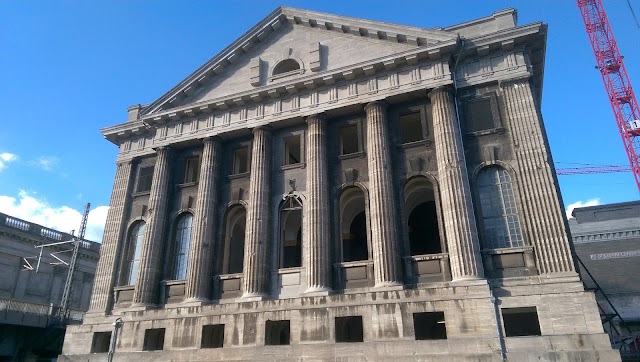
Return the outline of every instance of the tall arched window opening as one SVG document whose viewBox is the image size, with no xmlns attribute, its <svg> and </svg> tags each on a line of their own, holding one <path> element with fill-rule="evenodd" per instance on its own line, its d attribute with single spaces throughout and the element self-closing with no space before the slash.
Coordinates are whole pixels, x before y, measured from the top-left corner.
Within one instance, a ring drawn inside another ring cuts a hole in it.
<svg viewBox="0 0 640 362">
<path fill-rule="evenodd" d="M 240 205 L 235 205 L 228 210 L 225 222 L 225 238 L 223 254 L 224 256 L 222 266 L 221 274 L 228 274 L 243 273 L 244 250 L 246 217 L 246 209 Z"/>
<path fill-rule="evenodd" d="M 144 238 L 145 226 L 145 222 L 139 221 L 133 225 L 129 232 L 127 242 L 127 246 L 122 274 L 122 285 L 134 285 L 137 280 L 142 246 Z"/>
<path fill-rule="evenodd" d="M 281 244 L 281 258 L 280 267 L 285 268 L 298 267 L 302 266 L 302 205 L 300 199 L 290 194 L 283 202 L 280 209 L 280 222 Z"/>
<path fill-rule="evenodd" d="M 405 188 L 405 210 L 408 215 L 407 222 L 407 229 L 409 240 L 410 255 L 438 254 L 443 251 L 440 235 L 438 213 L 434 191 L 431 183 L 426 178 L 420 177 L 412 179 L 408 182 Z"/>
<path fill-rule="evenodd" d="M 177 218 L 174 241 L 175 249 L 173 269 L 172 280 L 181 280 L 186 279 L 188 267 L 188 261 L 193 225 L 193 217 L 190 213 L 186 213 Z"/>
<path fill-rule="evenodd" d="M 512 188 L 510 176 L 506 170 L 498 166 L 492 166 L 484 169 L 478 174 L 477 181 L 478 194 L 480 203 L 480 211 L 483 228 L 483 234 L 484 246 L 491 249 L 498 248 L 520 247 L 524 245 L 514 194 Z"/>
<path fill-rule="evenodd" d="M 369 254 L 367 224 L 367 219 L 365 209 L 365 200 L 364 193 L 359 189 L 354 187 L 344 191 L 341 197 L 341 222 L 342 244 L 342 261 L 347 262 L 351 261 L 368 260 Z"/>
</svg>

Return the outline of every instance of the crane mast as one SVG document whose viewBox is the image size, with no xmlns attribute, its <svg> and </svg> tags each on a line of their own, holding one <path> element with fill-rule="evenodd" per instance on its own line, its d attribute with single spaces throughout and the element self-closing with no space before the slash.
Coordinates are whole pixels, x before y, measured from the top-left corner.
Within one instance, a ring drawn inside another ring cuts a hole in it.
<svg viewBox="0 0 640 362">
<path fill-rule="evenodd" d="M 585 25 L 586 31 L 592 46 L 597 63 L 596 68 L 600 71 L 614 115 L 630 164 L 638 188 L 640 192 L 640 110 L 621 56 L 601 0 L 576 0 Z"/>
</svg>

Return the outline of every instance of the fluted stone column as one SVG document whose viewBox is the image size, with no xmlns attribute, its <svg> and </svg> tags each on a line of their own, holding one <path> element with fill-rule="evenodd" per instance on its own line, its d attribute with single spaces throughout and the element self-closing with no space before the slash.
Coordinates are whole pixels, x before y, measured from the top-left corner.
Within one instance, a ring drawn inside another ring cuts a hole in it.
<svg viewBox="0 0 640 362">
<path fill-rule="evenodd" d="M 366 125 L 367 133 L 367 153 L 369 180 L 369 190 L 370 220 L 374 266 L 375 282 L 375 287 L 402 286 L 402 279 L 396 221 L 396 213 L 390 155 L 386 110 L 387 106 L 385 102 L 376 101 L 366 105 L 365 109 L 367 121 Z"/>
<path fill-rule="evenodd" d="M 267 256 L 269 251 L 269 212 L 271 153 L 271 129 L 266 126 L 253 128 L 253 134 L 248 205 L 245 236 L 243 293 L 243 299 L 256 300 L 263 299 L 267 294 L 268 270 Z"/>
<path fill-rule="evenodd" d="M 306 144 L 307 154 L 307 183 L 306 187 L 307 193 L 306 212 L 304 216 L 305 230 L 307 231 L 306 242 L 304 246 L 304 263 L 306 267 L 307 293 L 312 294 L 328 294 L 331 289 L 330 233 L 329 202 L 328 184 L 329 180 L 327 160 L 327 127 L 324 115 L 312 115 L 307 118 L 307 140 Z"/>
<path fill-rule="evenodd" d="M 510 133 L 513 138 L 513 143 L 519 146 L 514 148 L 514 155 L 517 161 L 518 188 L 525 213 L 521 219 L 526 225 L 536 257 L 536 264 L 540 273 L 572 272 L 576 270 L 572 261 L 567 233 L 563 219 L 559 192 L 554 180 L 551 169 L 552 162 L 541 118 L 528 79 L 517 79 L 501 83 L 506 106 L 506 112 L 511 126 Z"/>
<path fill-rule="evenodd" d="M 113 295 L 112 290 L 115 285 L 116 281 L 118 262 L 117 264 L 118 253 L 122 248 L 126 237 L 125 233 L 126 223 L 125 215 L 129 205 L 131 189 L 133 184 L 132 169 L 133 169 L 131 160 L 123 163 L 118 163 L 108 212 L 103 237 L 101 248 L 101 256 L 98 263 L 94 281 L 93 291 L 91 297 L 90 309 L 88 313 L 108 313 L 111 306 Z"/>
<path fill-rule="evenodd" d="M 159 147 L 157 151 L 157 155 L 149 198 L 147 223 L 145 230 L 137 281 L 135 287 L 132 306 L 152 306 L 157 304 L 156 295 L 158 288 L 161 266 L 162 249 L 164 242 L 164 233 L 167 215 L 171 164 L 173 156 L 173 149 L 166 147 Z"/>
<path fill-rule="evenodd" d="M 185 293 L 185 303 L 200 303 L 205 302 L 209 299 L 211 291 L 214 242 L 213 237 L 215 233 L 214 229 L 216 209 L 219 161 L 221 154 L 221 141 L 217 138 L 212 137 L 204 139 L 204 147 L 201 160 L 200 174 L 195 206 L 194 225 L 191 248 L 189 252 L 189 259 L 187 281 Z"/>
<path fill-rule="evenodd" d="M 476 223 L 473 210 L 469 179 L 465 162 L 463 144 L 452 95 L 449 88 L 437 88 L 429 93 L 432 108 L 434 135 L 434 142 L 438 167 L 438 173 L 445 231 L 452 275 L 453 280 L 480 278 L 484 278 Z"/>
</svg>

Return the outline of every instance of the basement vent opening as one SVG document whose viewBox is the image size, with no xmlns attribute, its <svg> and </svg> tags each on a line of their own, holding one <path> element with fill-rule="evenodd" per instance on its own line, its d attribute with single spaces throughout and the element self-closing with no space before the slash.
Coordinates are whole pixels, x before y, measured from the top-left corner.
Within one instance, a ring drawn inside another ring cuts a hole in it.
<svg viewBox="0 0 640 362">
<path fill-rule="evenodd" d="M 335 332 L 336 342 L 341 343 L 359 342 L 363 342 L 363 324 L 361 316 L 351 316 L 347 317 L 335 317 Z"/>
<path fill-rule="evenodd" d="M 506 337 L 529 336 L 540 336 L 541 334 L 540 326 L 536 307 L 523 307 L 519 308 L 502 308 L 502 315 Z"/>
<path fill-rule="evenodd" d="M 447 339 L 445 321 L 443 312 L 423 312 L 421 313 L 414 313 L 413 317 L 415 336 L 415 340 L 432 340 Z"/>
<path fill-rule="evenodd" d="M 224 324 L 216 324 L 214 325 L 205 325 L 202 329 L 201 348 L 222 348 L 224 340 Z"/>
<path fill-rule="evenodd" d="M 112 332 L 94 332 L 93 337 L 91 349 L 91 353 L 107 353 L 109 350 Z"/>
<path fill-rule="evenodd" d="M 290 320 L 271 321 L 267 320 L 265 326 L 265 345 L 290 345 Z"/>
</svg>

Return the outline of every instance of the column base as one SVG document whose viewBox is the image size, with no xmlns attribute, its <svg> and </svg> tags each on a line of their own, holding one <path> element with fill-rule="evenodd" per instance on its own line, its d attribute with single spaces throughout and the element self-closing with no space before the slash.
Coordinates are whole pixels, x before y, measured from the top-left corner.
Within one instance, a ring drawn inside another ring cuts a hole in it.
<svg viewBox="0 0 640 362">
<path fill-rule="evenodd" d="M 487 279 L 483 277 L 471 276 L 463 276 L 465 277 L 454 278 L 451 282 L 450 280 L 450 284 L 455 286 L 478 285 L 488 285 L 488 283 Z"/>
<path fill-rule="evenodd" d="M 194 307 L 206 305 L 211 303 L 209 299 L 204 298 L 200 298 L 194 297 L 196 298 L 190 298 L 185 300 L 178 305 L 181 307 Z"/>
<path fill-rule="evenodd" d="M 370 289 L 373 291 L 392 291 L 403 290 L 405 289 L 405 285 L 400 282 L 396 282 L 388 281 L 386 282 L 376 283 L 374 287 Z"/>
<path fill-rule="evenodd" d="M 331 289 L 327 287 L 310 287 L 301 294 L 306 297 L 323 296 L 327 296 L 333 293 L 332 289 Z"/>
<path fill-rule="evenodd" d="M 241 296 L 240 301 L 243 302 L 247 302 L 262 301 L 268 299 L 268 298 L 265 294 L 257 293 L 245 293 Z"/>
</svg>

